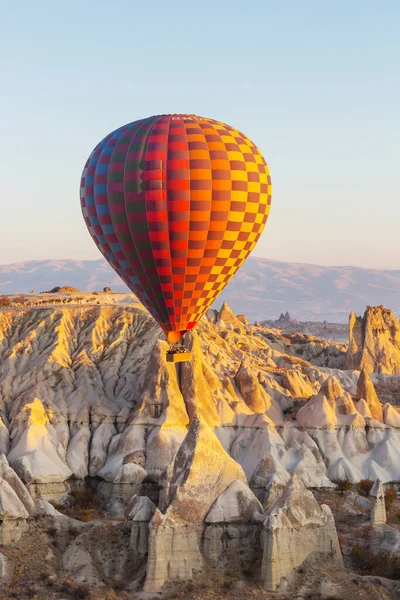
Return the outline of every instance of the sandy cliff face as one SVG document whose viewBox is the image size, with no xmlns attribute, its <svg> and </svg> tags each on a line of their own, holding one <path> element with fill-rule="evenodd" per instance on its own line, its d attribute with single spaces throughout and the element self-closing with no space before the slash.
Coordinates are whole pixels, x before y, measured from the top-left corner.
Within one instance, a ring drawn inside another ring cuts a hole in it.
<svg viewBox="0 0 400 600">
<path fill-rule="evenodd" d="M 400 479 L 400 416 L 386 395 L 383 407 L 368 376 L 364 373 L 357 387 L 360 372 L 338 368 L 343 356 L 343 345 L 296 333 L 295 342 L 278 331 L 237 320 L 227 305 L 220 314 L 210 313 L 185 340 L 192 353 L 192 361 L 178 366 L 166 362 L 166 342 L 158 327 L 145 311 L 135 307 L 89 306 L 0 311 L 0 451 L 7 455 L 12 468 L 36 491 L 38 486 L 59 486 L 71 477 L 98 476 L 111 484 L 139 486 L 151 480 L 160 484 L 163 472 L 172 464 L 195 413 L 210 429 L 228 454 L 260 490 L 296 472 L 307 486 L 327 485 L 330 479 L 347 476 L 354 480 L 379 477 L 382 481 Z M 397 337 L 392 325 L 386 336 L 387 343 Z"/>
<path fill-rule="evenodd" d="M 368 307 L 363 317 L 358 317 L 351 312 L 349 323 L 349 347 L 346 359 L 346 369 L 361 369 L 365 368 L 368 372 L 387 373 L 400 376 L 400 323 L 391 310 L 386 309 L 382 306 Z"/>
</svg>

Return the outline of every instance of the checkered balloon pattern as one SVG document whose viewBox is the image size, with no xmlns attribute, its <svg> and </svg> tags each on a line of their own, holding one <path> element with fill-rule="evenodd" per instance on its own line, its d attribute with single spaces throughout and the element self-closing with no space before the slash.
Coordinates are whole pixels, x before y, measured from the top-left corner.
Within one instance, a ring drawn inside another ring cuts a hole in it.
<svg viewBox="0 0 400 600">
<path fill-rule="evenodd" d="M 262 232 L 270 210 L 271 194 L 271 181 L 267 164 L 257 147 L 239 131 L 221 122 L 192 115 L 160 115 L 136 121 L 121 127 L 104 138 L 92 152 L 83 170 L 80 193 L 83 215 L 92 238 L 109 263 L 146 307 L 171 341 L 178 339 L 187 330 L 193 328 L 252 251 Z"/>
</svg>

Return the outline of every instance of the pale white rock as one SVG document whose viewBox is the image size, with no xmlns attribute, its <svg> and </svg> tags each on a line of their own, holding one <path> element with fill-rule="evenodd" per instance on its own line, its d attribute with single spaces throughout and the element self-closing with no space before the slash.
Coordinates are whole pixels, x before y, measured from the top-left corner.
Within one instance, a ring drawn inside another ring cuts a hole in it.
<svg viewBox="0 0 400 600">
<path fill-rule="evenodd" d="M 309 400 L 306 405 L 299 409 L 296 416 L 297 422 L 301 427 L 308 428 L 324 428 L 335 429 L 337 422 L 336 414 L 331 405 L 323 394 L 318 394 Z"/>
<path fill-rule="evenodd" d="M 355 403 L 356 410 L 360 413 L 359 414 L 365 418 L 372 418 L 372 415 L 369 407 L 366 401 L 367 400 L 362 399 Z"/>
<path fill-rule="evenodd" d="M 124 463 L 118 473 L 113 479 L 113 483 L 122 483 L 139 484 L 147 477 L 147 472 L 139 465 L 134 463 L 128 462 L 130 463 Z"/>
<path fill-rule="evenodd" d="M 185 438 L 168 470 L 169 471 L 165 485 L 166 492 L 165 497 L 166 514 L 175 520 L 192 523 L 202 523 L 206 514 L 215 500 L 236 478 L 247 484 L 246 477 L 240 465 L 235 462 L 226 452 L 216 436 L 211 429 L 195 415 Z"/>
<path fill-rule="evenodd" d="M 400 428 L 400 414 L 390 403 L 385 403 L 383 406 L 383 419 L 385 424 L 391 427 Z"/>
<path fill-rule="evenodd" d="M 8 454 L 10 444 L 10 440 L 9 431 L 2 418 L 0 416 L 0 452 L 4 454 Z"/>
<path fill-rule="evenodd" d="M 269 328 L 257 327 L 245 334 L 245 324 L 233 314 L 225 317 L 230 328 L 220 329 L 206 318 L 200 321 L 194 334 L 187 335 L 194 359 L 177 367 L 166 362 L 164 335 L 147 313 L 118 300 L 125 295 L 116 295 L 112 305 L 103 305 L 102 295 L 98 296 L 100 306 L 89 305 L 90 294 L 83 294 L 82 306 L 42 309 L 34 308 L 0 313 L 0 450 L 9 454 L 11 465 L 26 482 L 32 494 L 55 498 L 55 486 L 66 486 L 72 470 L 78 477 L 101 474 L 129 498 L 143 476 L 160 482 L 162 472 L 172 464 L 186 433 L 188 418 L 196 412 L 212 427 L 226 452 L 243 468 L 249 481 L 257 482 L 257 494 L 271 493 L 295 471 L 311 485 L 323 484 L 326 480 L 317 478 L 322 456 L 328 478 L 349 476 L 354 482 L 362 478 L 380 479 L 384 482 L 400 479 L 398 413 L 392 405 L 385 405 L 383 423 L 373 418 L 366 399 L 354 403 L 349 395 L 355 396 L 360 371 L 315 366 L 334 363 L 327 359 L 330 350 L 338 350 L 332 342 L 285 340 Z M 313 398 L 322 389 L 334 416 L 324 410 L 313 415 L 309 405 L 299 411 L 300 425 L 296 419 L 295 399 L 281 384 L 284 369 L 311 389 Z M 249 386 L 242 387 L 249 402 L 266 399 L 266 411 L 254 413 L 234 380 L 242 364 L 247 372 Z M 373 375 L 379 400 L 389 402 L 396 397 L 397 383 Z M 161 419 L 148 415 L 135 427 L 145 395 L 149 405 L 162 403 Z M 85 429 L 91 434 L 90 453 L 87 448 L 87 438 L 78 432 Z M 316 461 L 302 448 L 302 444 L 309 448 Z M 323 361 L 318 362 L 318 352 L 325 353 Z"/>
<path fill-rule="evenodd" d="M 233 437 L 230 441 L 230 456 L 242 466 L 248 480 L 251 480 L 254 473 L 266 453 L 270 453 L 274 457 L 277 462 L 281 462 L 283 456 L 285 452 L 285 444 L 278 432 L 266 422 L 257 427 L 240 427 L 235 431 L 232 432 Z"/>
<path fill-rule="evenodd" d="M 217 311 L 211 308 L 208 308 L 205 314 L 206 319 L 211 323 L 215 324 L 217 317 Z"/>
<path fill-rule="evenodd" d="M 238 480 L 247 483 L 243 470 L 226 452 L 211 428 L 195 414 L 186 436 L 165 475 L 163 493 L 160 497 L 160 504 L 166 512 L 156 511 L 150 524 L 149 556 L 144 590 L 148 592 L 158 590 L 168 581 L 180 579 L 187 580 L 192 578 L 194 573 L 202 568 L 203 562 L 201 550 L 201 543 L 204 519 L 212 504 L 233 481 Z"/>
<path fill-rule="evenodd" d="M 313 369 L 312 374 L 307 368 L 306 371 L 312 381 L 318 379 L 322 383 L 327 377 L 332 376 L 338 380 L 342 388 L 353 396 L 355 396 L 357 391 L 357 384 L 359 376 L 359 371 L 348 370 L 344 370 L 333 368 L 321 367 L 317 369 Z"/>
<path fill-rule="evenodd" d="M 319 452 L 318 444 L 314 441 L 307 431 L 298 429 L 294 423 L 286 422 L 285 423 L 281 431 L 281 436 L 285 443 L 289 447 L 298 448 L 304 445 L 312 450 L 314 454 Z"/>
<path fill-rule="evenodd" d="M 124 477 L 132 477 L 137 483 L 143 480 L 147 474 L 144 469 L 145 449 L 145 439 L 144 437 L 145 431 L 142 426 L 134 425 L 129 425 L 122 434 L 115 436 L 111 441 L 109 448 L 107 459 L 104 465 L 98 472 L 98 476 L 109 482 L 120 482 L 125 480 Z M 131 468 L 125 469 L 126 460 L 137 452 L 143 456 L 142 464 L 139 464 L 140 469 Z"/>
<path fill-rule="evenodd" d="M 3 545 L 9 545 L 18 541 L 21 537 L 28 527 L 26 521 L 29 515 L 25 507 L 9 483 L 5 479 L 0 479 L 0 543 Z"/>
<path fill-rule="evenodd" d="M 155 504 L 146 496 L 140 496 L 134 495 L 129 502 L 125 511 L 125 517 L 134 521 L 142 521 L 149 522 L 153 516 L 156 509 Z"/>
<path fill-rule="evenodd" d="M 356 514 L 362 513 L 365 514 L 369 514 L 370 510 L 371 503 L 369 499 L 360 495 L 354 491 L 350 491 L 346 493 L 346 498 L 345 502 L 347 510 Z"/>
<path fill-rule="evenodd" d="M 202 570 L 204 562 L 201 550 L 203 524 L 186 524 L 174 521 L 171 517 L 164 515 L 157 509 L 150 524 L 150 530 L 148 556 L 144 592 L 157 592 L 168 581 L 190 581 L 196 573 Z"/>
<path fill-rule="evenodd" d="M 88 476 L 89 456 L 89 445 L 91 437 L 91 433 L 88 425 L 83 425 L 75 431 L 70 440 L 66 456 L 66 462 L 75 477 L 79 479 L 84 479 Z"/>
<path fill-rule="evenodd" d="M 0 520 L 13 519 L 27 519 L 29 515 L 24 505 L 9 483 L 5 479 L 0 479 Z"/>
<path fill-rule="evenodd" d="M 24 506 L 30 516 L 34 515 L 36 511 L 35 504 L 31 495 L 26 487 L 18 476 L 12 468 L 8 466 L 8 464 L 4 462 L 0 462 L 0 478 L 4 479 L 11 487 L 14 491 Z"/>
<path fill-rule="evenodd" d="M 68 547 L 63 557 L 63 568 L 67 571 L 71 573 L 75 581 L 91 585 L 99 586 L 103 585 L 98 573 L 93 563 L 92 557 L 89 551 L 81 545 L 79 539 L 72 542 Z"/>
<path fill-rule="evenodd" d="M 109 446 L 111 441 L 116 434 L 117 436 L 117 430 L 114 424 L 105 423 L 101 423 L 95 430 L 92 437 L 90 445 L 90 458 L 89 473 L 91 477 L 96 476 L 100 469 L 104 466 L 107 456 Z"/>
<path fill-rule="evenodd" d="M 65 463 L 57 455 L 52 452 L 50 446 L 44 450 L 34 450 L 28 453 L 10 460 L 11 465 L 25 483 L 47 483 L 64 482 L 70 477 L 72 473 Z"/>
<path fill-rule="evenodd" d="M 272 591 L 276 589 L 282 584 L 282 580 L 290 581 L 297 566 L 301 565 L 308 556 L 314 552 L 328 556 L 332 559 L 341 562 L 341 556 L 337 534 L 333 517 L 330 508 L 324 505 L 319 506 L 312 493 L 307 490 L 295 474 L 286 486 L 281 497 L 277 499 L 268 511 L 264 523 L 264 547 L 262 565 L 262 577 L 264 581 L 265 588 Z"/>
<path fill-rule="evenodd" d="M 25 482 L 46 482 L 64 481 L 70 477 L 71 471 L 60 457 L 58 449 L 59 443 L 55 435 L 54 430 L 50 424 L 42 402 L 36 397 L 33 402 L 24 406 L 23 410 L 27 416 L 25 428 L 21 430 L 17 443 L 13 440 L 12 448 L 8 456 L 9 463 Z"/>
<path fill-rule="evenodd" d="M 12 563 L 8 557 L 1 553 L 0 554 L 0 586 L 6 585 L 10 583 L 13 577 L 14 569 Z"/>
<path fill-rule="evenodd" d="M 370 519 L 371 523 L 376 524 L 386 523 L 387 518 L 386 516 L 385 497 L 384 488 L 382 482 L 377 478 L 370 492 L 371 498 Z"/>
<path fill-rule="evenodd" d="M 159 480 L 163 471 L 170 465 L 187 433 L 187 427 L 170 427 L 164 424 L 152 429 L 147 440 L 146 451 L 146 459 L 145 468 L 148 474 L 156 480 Z"/>
<path fill-rule="evenodd" d="M 273 456 L 270 452 L 266 452 L 253 473 L 250 482 L 252 488 L 263 488 L 266 490 L 270 490 L 271 486 L 275 484 L 281 485 L 285 485 L 289 479 L 289 474 L 282 461 Z"/>
<path fill-rule="evenodd" d="M 327 476 L 325 465 L 322 460 L 318 461 L 310 448 L 303 444 L 297 450 L 293 449 L 292 451 L 294 455 L 293 459 L 294 465 L 290 468 L 290 472 L 296 474 L 301 480 L 306 487 L 334 487 L 334 485 Z M 289 461 L 287 457 L 285 461 Z"/>
<path fill-rule="evenodd" d="M 248 486 L 239 480 L 234 480 L 228 487 L 215 501 L 205 518 L 205 523 L 230 523 L 251 521 L 255 513 L 263 513 L 263 508 L 261 504 Z"/>
</svg>

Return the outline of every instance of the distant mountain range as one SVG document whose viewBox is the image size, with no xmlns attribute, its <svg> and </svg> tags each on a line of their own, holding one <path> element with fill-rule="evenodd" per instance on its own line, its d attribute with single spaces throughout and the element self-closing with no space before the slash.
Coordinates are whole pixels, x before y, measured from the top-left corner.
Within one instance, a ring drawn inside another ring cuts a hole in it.
<svg viewBox="0 0 400 600">
<path fill-rule="evenodd" d="M 270 319 L 277 319 L 282 312 L 289 311 L 293 318 L 300 320 L 342 322 L 347 322 L 350 310 L 362 315 L 367 305 L 383 305 L 400 315 L 400 270 L 395 271 L 357 268 L 352 266 L 330 267 L 298 263 L 290 263 L 254 257 L 250 257 L 215 302 L 217 308 L 226 300 L 236 313 L 244 313 L 250 321 Z M 0 266 L 0 294 L 49 290 L 56 286 L 72 285 L 82 291 L 97 291 L 108 285 L 115 291 L 127 291 L 126 287 L 116 274 L 103 259 L 95 260 L 39 260 Z"/>
</svg>

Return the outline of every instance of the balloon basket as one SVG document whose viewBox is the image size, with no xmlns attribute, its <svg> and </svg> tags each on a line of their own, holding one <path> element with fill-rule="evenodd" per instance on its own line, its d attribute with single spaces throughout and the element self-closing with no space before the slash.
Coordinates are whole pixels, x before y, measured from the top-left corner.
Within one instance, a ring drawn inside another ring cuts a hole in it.
<svg viewBox="0 0 400 600">
<path fill-rule="evenodd" d="M 192 360 L 191 359 L 191 353 L 187 351 L 183 352 L 178 352 L 170 351 L 172 352 L 167 352 L 167 362 L 178 363 L 188 361 Z"/>
</svg>

